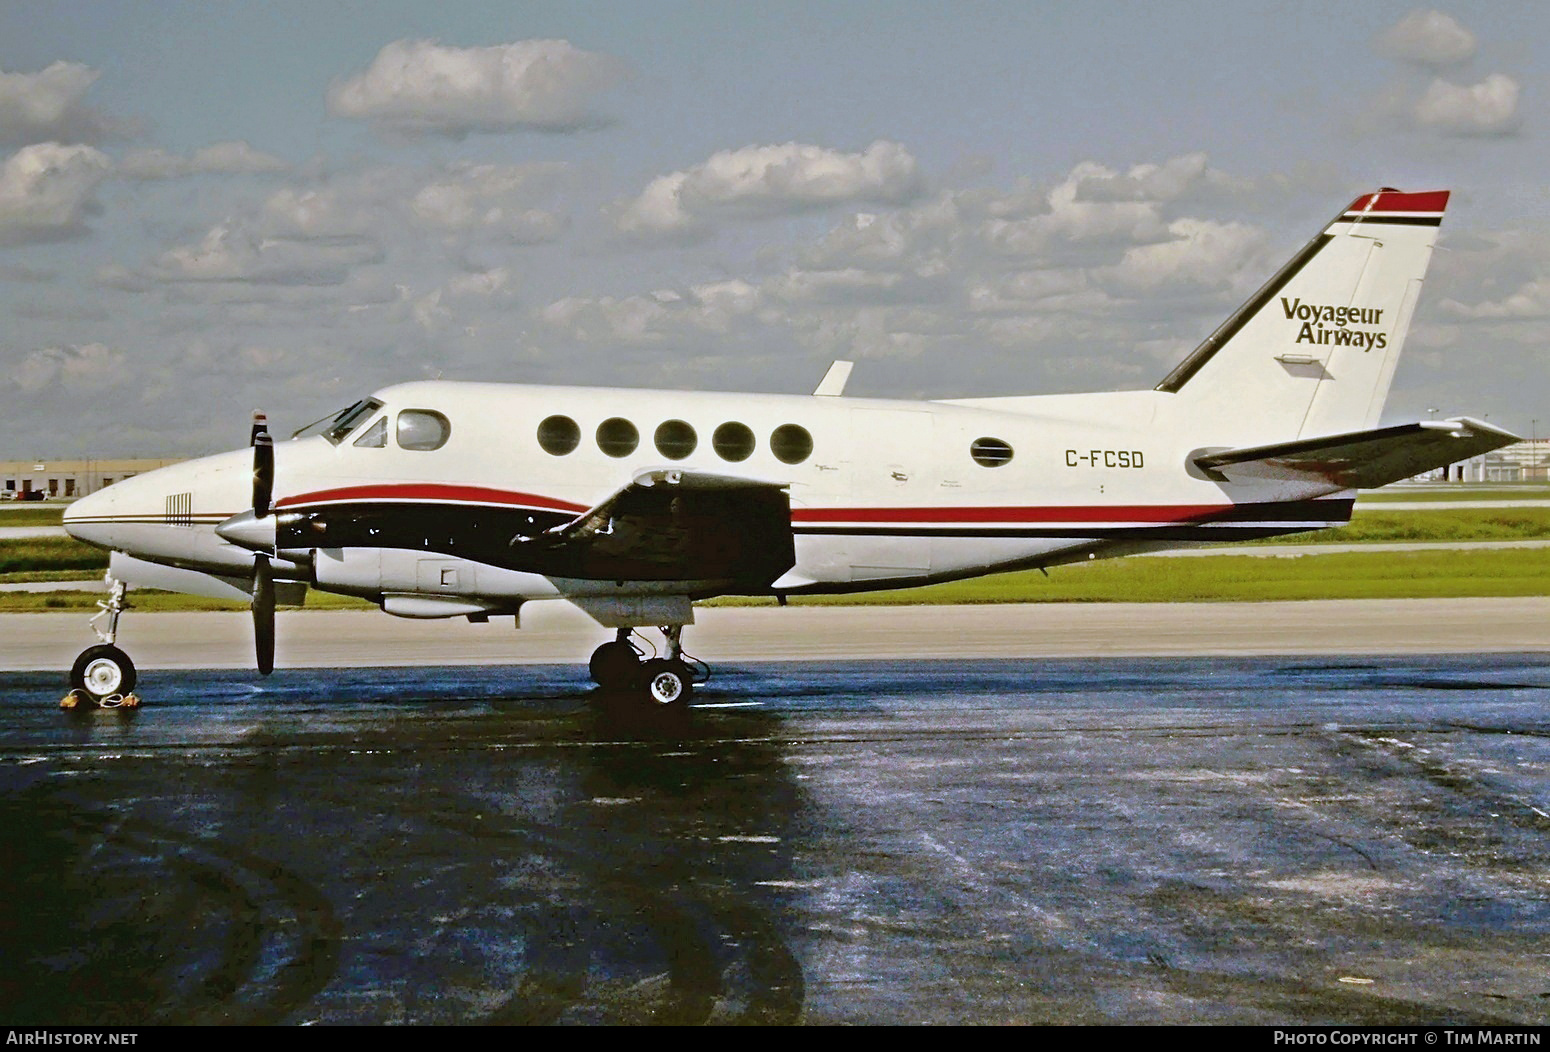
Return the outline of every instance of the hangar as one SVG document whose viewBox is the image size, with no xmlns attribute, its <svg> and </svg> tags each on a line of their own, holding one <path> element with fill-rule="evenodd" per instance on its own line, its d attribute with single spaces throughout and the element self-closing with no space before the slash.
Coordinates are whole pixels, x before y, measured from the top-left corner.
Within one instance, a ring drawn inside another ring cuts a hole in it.
<svg viewBox="0 0 1550 1052">
<path fill-rule="evenodd" d="M 0 460 L 0 499 L 12 500 L 25 499 L 22 494 L 41 494 L 43 498 L 73 498 L 90 494 L 116 481 L 178 462 L 183 458 L 144 458 L 132 459 L 86 458 L 65 460 Z"/>
</svg>

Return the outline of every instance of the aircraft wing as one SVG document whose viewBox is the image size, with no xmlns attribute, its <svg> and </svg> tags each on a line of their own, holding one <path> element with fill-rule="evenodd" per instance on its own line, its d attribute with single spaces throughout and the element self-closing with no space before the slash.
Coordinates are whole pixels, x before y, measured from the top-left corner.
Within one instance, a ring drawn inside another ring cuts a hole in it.
<svg viewBox="0 0 1550 1052">
<path fill-rule="evenodd" d="M 518 536 L 510 543 L 518 560 L 547 575 L 599 580 L 721 581 L 760 590 L 785 573 L 795 562 L 789 499 L 785 484 L 661 468 L 639 474 L 629 484 L 577 518 L 534 536 Z"/>
<path fill-rule="evenodd" d="M 1254 479 L 1301 480 L 1323 480 L 1347 489 L 1375 488 L 1521 441 L 1520 437 L 1472 419 L 1461 418 L 1444 421 L 1425 421 L 1354 433 L 1207 453 L 1195 457 L 1193 463 L 1217 479 L 1236 481 Z"/>
</svg>

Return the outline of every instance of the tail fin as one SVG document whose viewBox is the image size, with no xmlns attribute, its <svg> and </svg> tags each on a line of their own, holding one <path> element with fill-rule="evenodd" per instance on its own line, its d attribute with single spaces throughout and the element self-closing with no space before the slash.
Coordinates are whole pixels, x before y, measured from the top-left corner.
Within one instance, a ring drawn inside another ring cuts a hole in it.
<svg viewBox="0 0 1550 1052">
<path fill-rule="evenodd" d="M 1156 389 L 1180 396 L 1195 418 L 1208 417 L 1231 431 L 1237 441 L 1271 441 L 1354 432 L 1375 427 L 1385 401 L 1449 196 L 1448 192 L 1403 193 L 1387 188 L 1356 199 L 1176 368 Z"/>
</svg>

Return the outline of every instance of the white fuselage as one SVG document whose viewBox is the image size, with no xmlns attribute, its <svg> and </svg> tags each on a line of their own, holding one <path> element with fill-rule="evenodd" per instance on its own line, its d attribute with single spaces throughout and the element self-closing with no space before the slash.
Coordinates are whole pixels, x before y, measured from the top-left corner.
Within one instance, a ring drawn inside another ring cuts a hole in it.
<svg viewBox="0 0 1550 1052">
<path fill-rule="evenodd" d="M 559 578 L 441 548 L 435 530 L 413 533 L 417 515 L 499 535 L 498 541 L 571 521 L 644 473 L 662 469 L 779 484 L 789 493 L 795 562 L 764 591 L 778 593 L 841 591 L 914 584 L 1155 548 L 1316 528 L 1348 519 L 1350 498 L 1333 485 L 1293 481 L 1234 485 L 1187 467 L 1190 454 L 1264 438 L 1243 425 L 1213 432 L 1209 421 L 1183 419 L 1177 398 L 1157 391 L 948 402 L 444 382 L 434 381 L 387 387 L 344 435 L 307 437 L 276 443 L 274 501 L 280 516 L 316 515 L 316 537 L 304 529 L 281 544 L 275 574 L 330 591 L 366 596 L 413 617 L 508 608 L 524 599 L 566 596 L 705 595 L 718 589 L 713 581 Z M 141 560 L 239 580 L 250 573 L 254 553 L 217 537 L 214 527 L 251 506 L 252 454 L 246 449 L 183 463 L 124 481 L 72 505 L 65 522 L 74 536 Z M 438 415 L 449 425 L 442 445 L 417 449 L 409 424 Z M 327 533 L 330 508 L 347 510 L 365 522 L 344 543 Z M 613 455 L 599 446 L 604 421 L 628 421 L 639 439 L 625 454 L 618 422 L 605 429 Z M 376 544 L 376 520 L 393 525 Z"/>
</svg>

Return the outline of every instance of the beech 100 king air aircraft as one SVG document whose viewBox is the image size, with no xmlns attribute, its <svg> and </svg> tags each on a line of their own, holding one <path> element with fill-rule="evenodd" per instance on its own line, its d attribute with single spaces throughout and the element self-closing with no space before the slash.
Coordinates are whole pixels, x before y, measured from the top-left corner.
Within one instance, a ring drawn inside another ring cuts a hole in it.
<svg viewBox="0 0 1550 1052">
<path fill-rule="evenodd" d="M 1501 447 L 1517 437 L 1468 418 L 1377 427 L 1449 194 L 1381 190 L 1355 199 L 1153 389 L 1094 394 L 993 397 L 918 402 L 844 397 L 849 363 L 837 363 L 810 397 L 428 381 L 391 386 L 276 445 L 258 414 L 249 447 L 128 478 L 71 505 L 63 522 L 72 536 L 112 551 L 100 643 L 82 653 L 71 675 L 72 697 L 94 704 L 130 692 L 136 671 L 113 641 L 128 585 L 251 599 L 260 672 L 273 669 L 275 607 L 312 588 L 366 598 L 397 617 L 489 619 L 537 599 L 568 599 L 617 635 L 595 651 L 589 669 L 601 686 L 642 691 L 654 704 L 684 704 L 703 667 L 685 657 L 680 640 L 696 599 L 727 594 L 785 596 L 893 588 L 1172 547 L 1313 530 L 1349 522 L 1356 489 L 1376 487 Z M 633 641 L 638 627 L 661 628 L 666 646 L 647 661 Z"/>
</svg>

